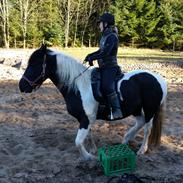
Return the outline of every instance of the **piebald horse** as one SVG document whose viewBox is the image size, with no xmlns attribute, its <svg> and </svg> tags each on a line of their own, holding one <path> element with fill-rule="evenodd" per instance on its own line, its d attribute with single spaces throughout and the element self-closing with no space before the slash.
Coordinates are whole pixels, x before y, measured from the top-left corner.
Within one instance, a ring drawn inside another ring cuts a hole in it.
<svg viewBox="0 0 183 183">
<path fill-rule="evenodd" d="M 44 81 L 49 78 L 59 90 L 63 96 L 65 100 L 68 112 L 78 120 L 80 124 L 75 141 L 75 143 L 79 150 L 82 156 L 86 160 L 92 159 L 95 157 L 85 149 L 84 142 L 89 132 L 90 127 L 96 120 L 99 106 L 99 102 L 96 101 L 93 95 L 91 81 L 91 74 L 93 69 L 86 70 L 86 66 L 83 65 L 75 59 L 65 54 L 48 49 L 43 44 L 40 48 L 33 52 L 29 59 L 27 67 L 19 83 L 20 92 L 32 93 L 31 92 L 39 88 Z M 166 100 L 167 90 L 167 85 L 163 77 L 150 71 L 138 70 L 127 73 L 125 73 L 123 78 L 120 79 L 117 84 L 117 88 L 121 101 L 121 107 L 124 118 L 130 115 L 134 116 L 136 120 L 135 124 L 125 135 L 122 143 L 127 143 L 134 138 L 138 131 L 144 126 L 144 136 L 142 144 L 137 153 L 140 154 L 144 154 L 148 149 L 148 144 L 158 145 L 160 142 L 162 123 L 161 113 Z"/>
</svg>

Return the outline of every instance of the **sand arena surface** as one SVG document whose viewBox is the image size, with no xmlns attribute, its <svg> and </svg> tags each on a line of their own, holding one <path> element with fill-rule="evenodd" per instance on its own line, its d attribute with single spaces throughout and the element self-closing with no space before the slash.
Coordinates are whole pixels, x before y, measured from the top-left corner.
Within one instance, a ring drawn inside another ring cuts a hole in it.
<svg viewBox="0 0 183 183">
<path fill-rule="evenodd" d="M 78 160 L 79 154 L 74 142 L 79 124 L 74 118 L 67 113 L 65 103 L 62 96 L 55 87 L 49 82 L 43 85 L 37 92 L 30 94 L 20 94 L 18 87 L 18 81 L 23 72 L 22 68 L 18 69 L 10 65 L 0 64 L 0 158 L 0 183 L 107 183 L 108 177 L 104 176 L 102 171 L 96 162 L 87 162 L 83 163 Z M 168 83 L 168 91 L 166 120 L 163 126 L 162 144 L 157 150 L 151 150 L 148 154 L 137 157 L 137 169 L 134 174 L 146 183 L 179 183 L 183 182 L 183 73 L 183 67 L 167 64 L 163 64 L 153 63 L 148 66 L 150 70 L 155 71 L 163 75 L 166 79 Z M 92 133 L 97 146 L 98 147 L 120 143 L 127 129 L 133 125 L 133 118 L 131 117 L 112 123 L 108 123 L 104 121 L 97 121 L 92 127 Z M 147 68 L 147 64 L 142 64 L 139 62 L 134 64 L 124 63 L 123 70 L 127 71 L 139 68 Z M 135 144 L 141 142 L 143 131 L 137 136 Z M 87 149 L 92 150 L 89 138 L 86 142 Z"/>
</svg>

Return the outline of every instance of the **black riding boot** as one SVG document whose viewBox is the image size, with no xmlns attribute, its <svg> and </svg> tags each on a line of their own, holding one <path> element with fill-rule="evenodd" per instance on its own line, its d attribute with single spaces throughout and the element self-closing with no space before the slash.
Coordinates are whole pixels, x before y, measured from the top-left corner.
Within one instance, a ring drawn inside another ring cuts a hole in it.
<svg viewBox="0 0 183 183">
<path fill-rule="evenodd" d="M 109 120 L 114 120 L 119 119 L 123 117 L 121 110 L 120 103 L 117 95 L 115 91 L 114 93 L 112 93 L 109 95 L 107 95 L 108 102 L 109 106 L 111 109 L 111 114 L 109 114 L 108 119 Z"/>
</svg>

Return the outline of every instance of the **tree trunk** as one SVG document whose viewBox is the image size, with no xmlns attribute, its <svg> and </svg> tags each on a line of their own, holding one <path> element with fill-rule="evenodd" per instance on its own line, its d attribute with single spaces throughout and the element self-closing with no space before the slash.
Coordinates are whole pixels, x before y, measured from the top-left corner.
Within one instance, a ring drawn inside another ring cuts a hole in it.
<svg viewBox="0 0 183 183">
<path fill-rule="evenodd" d="M 27 26 L 28 12 L 29 0 L 26 0 L 26 1 L 23 8 L 24 9 L 23 16 L 24 14 L 23 19 L 23 47 L 25 50 L 26 46 L 26 40 L 27 30 Z"/>
<path fill-rule="evenodd" d="M 86 22 L 84 26 L 83 32 L 82 33 L 81 44 L 83 47 L 84 43 L 84 38 L 87 26 L 88 26 L 89 19 L 91 15 L 93 7 L 94 1 L 95 0 L 91 0 L 90 3 L 89 11 Z"/>
<path fill-rule="evenodd" d="M 6 0 L 2 0 L 0 3 L 0 15 L 2 20 L 2 24 L 3 40 L 5 48 L 9 48 L 9 8 L 8 1 Z"/>
<path fill-rule="evenodd" d="M 28 20 L 29 8 L 30 4 L 29 0 L 19 0 L 20 14 L 21 16 L 22 30 L 23 46 L 24 50 L 26 48 L 26 44 L 27 40 L 26 41 L 27 37 L 27 26 Z M 33 3 L 32 1 L 31 3 Z"/>
<path fill-rule="evenodd" d="M 6 4 L 5 2 L 6 6 L 6 48 L 9 48 L 9 38 L 10 37 L 9 33 L 10 35 L 9 30 L 9 8 L 8 1 L 6 0 Z"/>
<path fill-rule="evenodd" d="M 79 14 L 80 4 L 81 0 L 78 1 L 77 9 L 77 13 L 76 20 L 75 28 L 74 39 L 73 44 L 75 47 L 77 35 L 78 24 Z"/>
<path fill-rule="evenodd" d="M 173 44 L 173 53 L 175 51 L 176 41 L 174 39 Z"/>
<path fill-rule="evenodd" d="M 70 0 L 67 0 L 67 14 L 66 18 L 65 33 L 65 47 L 68 47 L 69 35 L 70 20 Z"/>
<path fill-rule="evenodd" d="M 91 33 L 89 36 L 88 46 L 91 47 Z"/>
<path fill-rule="evenodd" d="M 7 48 L 7 43 L 6 30 L 6 25 L 4 20 L 3 22 L 3 39 L 5 48 Z"/>
<path fill-rule="evenodd" d="M 17 46 L 16 35 L 14 38 L 14 47 L 16 50 Z"/>
</svg>

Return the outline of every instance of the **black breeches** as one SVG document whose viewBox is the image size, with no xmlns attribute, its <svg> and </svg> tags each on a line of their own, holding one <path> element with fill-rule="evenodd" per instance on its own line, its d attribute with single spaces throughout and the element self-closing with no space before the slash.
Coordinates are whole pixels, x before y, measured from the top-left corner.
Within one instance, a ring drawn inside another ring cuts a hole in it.
<svg viewBox="0 0 183 183">
<path fill-rule="evenodd" d="M 115 88 L 115 79 L 116 77 L 119 72 L 119 68 L 117 65 L 116 67 L 106 68 L 104 68 L 100 69 L 101 77 L 101 87 L 102 93 L 106 96 L 116 91 Z"/>
</svg>

